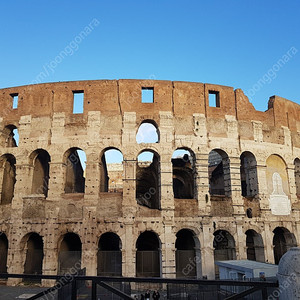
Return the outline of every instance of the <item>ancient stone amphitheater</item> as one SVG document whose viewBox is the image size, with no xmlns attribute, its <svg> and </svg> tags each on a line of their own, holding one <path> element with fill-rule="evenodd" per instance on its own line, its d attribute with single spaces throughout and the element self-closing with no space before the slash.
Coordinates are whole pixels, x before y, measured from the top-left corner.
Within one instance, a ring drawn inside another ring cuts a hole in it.
<svg viewBox="0 0 300 300">
<path fill-rule="evenodd" d="M 63 274 L 72 268 L 84 269 L 87 275 L 187 277 L 194 278 L 213 278 L 219 273 L 214 264 L 217 260 L 246 259 L 276 263 L 289 248 L 300 243 L 300 105 L 277 96 L 270 97 L 266 112 L 257 111 L 240 89 L 235 90 L 231 87 L 203 83 L 142 80 L 99 80 L 41 84 L 0 89 L 1 155 L 0 273 L 51 274 Z M 140 134 L 142 126 L 147 129 Z"/>
</svg>

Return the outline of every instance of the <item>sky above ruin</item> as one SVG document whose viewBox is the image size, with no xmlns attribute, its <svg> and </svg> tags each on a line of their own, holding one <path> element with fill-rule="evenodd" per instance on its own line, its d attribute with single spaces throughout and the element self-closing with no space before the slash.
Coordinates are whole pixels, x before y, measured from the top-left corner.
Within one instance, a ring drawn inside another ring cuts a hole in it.
<svg viewBox="0 0 300 300">
<path fill-rule="evenodd" d="M 21 1 L 1 1 L 0 6 L 1 12 L 0 25 L 1 31 L 0 64 L 0 88 L 36 83 L 96 79 L 118 79 L 123 78 L 191 81 L 232 86 L 243 89 L 257 110 L 266 110 L 269 97 L 275 94 L 300 104 L 300 98 L 298 89 L 300 82 L 300 1 L 259 0 L 195 1 L 158 0 L 62 1 L 19 0 Z"/>
</svg>

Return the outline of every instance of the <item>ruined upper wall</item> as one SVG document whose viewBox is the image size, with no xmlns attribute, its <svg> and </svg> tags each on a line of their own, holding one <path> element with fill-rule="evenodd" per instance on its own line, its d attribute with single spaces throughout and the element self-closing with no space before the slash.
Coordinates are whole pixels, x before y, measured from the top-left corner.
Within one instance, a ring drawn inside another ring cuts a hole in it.
<svg viewBox="0 0 300 300">
<path fill-rule="evenodd" d="M 64 112 L 66 116 L 72 118 L 73 112 L 73 91 L 84 91 L 84 107 L 83 120 L 89 111 L 100 111 L 105 115 L 121 115 L 125 112 L 136 112 L 137 121 L 148 119 L 159 121 L 159 111 L 171 111 L 178 118 L 183 118 L 197 113 L 202 114 L 209 118 L 223 118 L 227 115 L 234 115 L 238 121 L 260 121 L 269 126 L 279 127 L 284 126 L 288 127 L 293 131 L 300 131 L 300 105 L 277 96 L 270 97 L 267 112 L 257 111 L 240 89 L 235 90 L 231 87 L 218 85 L 189 82 L 146 80 L 98 80 L 94 81 L 82 81 L 49 83 L 0 89 L 0 102 L 1 108 L 0 115 L 5 123 L 19 122 L 20 116 L 26 115 L 37 116 L 47 116 L 59 112 Z M 154 88 L 154 103 L 141 103 L 141 91 L 142 87 Z M 220 107 L 209 107 L 209 91 L 219 92 Z M 12 109 L 12 94 L 18 94 L 19 98 L 18 109 Z"/>
</svg>

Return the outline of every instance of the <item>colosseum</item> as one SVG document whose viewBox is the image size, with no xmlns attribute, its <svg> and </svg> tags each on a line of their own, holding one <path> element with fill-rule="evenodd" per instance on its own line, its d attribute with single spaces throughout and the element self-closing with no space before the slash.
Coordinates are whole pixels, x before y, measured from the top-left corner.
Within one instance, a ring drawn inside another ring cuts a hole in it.
<svg viewBox="0 0 300 300">
<path fill-rule="evenodd" d="M 267 112 L 256 111 L 241 89 L 211 84 L 149 80 L 97 80 L 40 84 L 0 89 L 1 106 L 1 158 L 0 273 L 61 275 L 75 265 L 90 275 L 126 276 L 130 277 L 201 278 L 213 279 L 219 275 L 214 262 L 219 260 L 246 259 L 277 264 L 282 255 L 291 247 L 300 245 L 300 105 L 277 96 L 270 97 Z M 7 284 L 15 284 L 18 279 L 10 279 Z"/>
</svg>

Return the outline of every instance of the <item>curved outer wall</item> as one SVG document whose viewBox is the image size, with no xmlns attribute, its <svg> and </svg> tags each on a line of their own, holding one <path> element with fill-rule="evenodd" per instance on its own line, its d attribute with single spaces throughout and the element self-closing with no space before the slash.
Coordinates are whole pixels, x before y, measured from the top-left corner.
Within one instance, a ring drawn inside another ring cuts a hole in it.
<svg viewBox="0 0 300 300">
<path fill-rule="evenodd" d="M 44 254 L 43 265 L 43 274 L 57 274 L 58 264 L 58 251 L 62 237 L 67 232 L 73 232 L 79 235 L 82 243 L 82 267 L 86 267 L 87 275 L 96 275 L 98 241 L 102 233 L 112 231 L 120 236 L 122 247 L 122 272 L 124 276 L 136 276 L 135 258 L 136 242 L 139 234 L 146 230 L 155 231 L 161 242 L 161 272 L 164 277 L 175 277 L 175 249 L 176 233 L 183 228 L 190 229 L 199 240 L 202 275 L 214 278 L 214 234 L 218 229 L 227 230 L 234 237 L 237 259 L 246 259 L 246 231 L 251 228 L 262 236 L 265 258 L 269 262 L 274 262 L 273 245 L 273 230 L 277 227 L 284 227 L 294 234 L 298 247 L 300 242 L 300 199 L 296 196 L 295 159 L 300 157 L 300 106 L 277 96 L 270 97 L 269 108 L 266 112 L 256 111 L 241 90 L 223 86 L 198 83 L 143 80 L 101 80 L 95 81 L 61 82 L 0 89 L 0 122 L 3 132 L 6 125 L 13 125 L 18 128 L 20 139 L 18 147 L 6 147 L 3 137 L 0 154 L 13 154 L 16 159 L 16 182 L 12 203 L 0 205 L 0 231 L 6 234 L 9 244 L 7 265 L 9 273 L 24 273 L 24 236 L 31 232 L 37 232 L 43 239 Z M 160 159 L 160 209 L 151 209 L 137 204 L 135 191 L 136 161 L 138 154 L 145 149 L 156 151 Z M 189 149 L 195 154 L 196 170 L 196 199 L 174 199 L 172 187 L 172 152 L 181 147 Z M 208 155 L 212 149 L 221 149 L 227 153 L 230 163 L 231 195 L 229 201 L 230 209 L 224 213 L 224 199 L 209 196 Z M 287 215 L 272 214 L 269 201 L 270 195 L 266 168 L 267 160 L 272 154 L 280 156 L 286 165 L 287 176 L 284 180 L 288 187 L 286 195 L 291 203 L 291 212 Z M 115 147 L 123 153 L 123 193 L 110 193 L 100 192 L 100 154 L 108 147 Z M 87 158 L 85 193 L 64 194 L 64 153 L 73 146 L 85 151 Z M 49 172 L 49 189 L 47 198 L 31 194 L 32 178 L 30 156 L 37 149 L 45 149 L 51 157 Z M 249 151 L 256 157 L 259 195 L 250 201 L 241 195 L 240 156 L 245 151 Z M 144 119 L 153 120 L 157 125 L 161 136 L 158 144 L 136 144 L 136 132 Z M 84 113 L 72 114 L 73 91 L 84 91 Z M 141 87 L 154 87 L 154 103 L 141 103 Z M 210 107 L 208 103 L 209 91 L 219 92 L 220 107 Z M 18 94 L 19 102 L 17 109 L 12 109 L 12 94 Z M 254 218 L 247 218 L 246 211 L 251 206 Z"/>
</svg>

